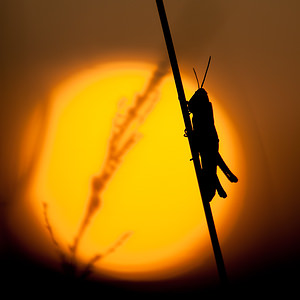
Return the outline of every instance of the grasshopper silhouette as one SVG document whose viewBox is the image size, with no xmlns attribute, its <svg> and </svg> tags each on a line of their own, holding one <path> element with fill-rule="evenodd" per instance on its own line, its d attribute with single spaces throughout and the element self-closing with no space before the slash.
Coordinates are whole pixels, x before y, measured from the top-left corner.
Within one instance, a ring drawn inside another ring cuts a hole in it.
<svg viewBox="0 0 300 300">
<path fill-rule="evenodd" d="M 192 139 L 193 146 L 199 152 L 202 166 L 202 179 L 204 196 L 207 201 L 211 201 L 215 195 L 216 191 L 217 191 L 220 197 L 224 198 L 228 197 L 221 184 L 217 175 L 217 166 L 219 166 L 222 171 L 231 182 L 237 182 L 238 180 L 236 176 L 231 172 L 219 153 L 219 138 L 215 126 L 212 105 L 204 88 L 200 87 L 195 93 L 188 102 L 188 110 L 193 114 L 192 121 L 193 128 Z"/>
</svg>

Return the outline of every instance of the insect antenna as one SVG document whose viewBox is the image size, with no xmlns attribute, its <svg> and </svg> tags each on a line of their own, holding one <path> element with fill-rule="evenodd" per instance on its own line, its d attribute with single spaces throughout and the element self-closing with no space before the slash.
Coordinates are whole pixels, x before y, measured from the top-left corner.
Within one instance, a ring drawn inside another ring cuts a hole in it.
<svg viewBox="0 0 300 300">
<path fill-rule="evenodd" d="M 206 77 L 208 69 L 210 64 L 211 58 L 211 57 L 210 55 L 208 62 L 204 77 L 201 85 L 201 89 L 203 87 Z"/>
<path fill-rule="evenodd" d="M 198 90 L 200 87 L 199 82 L 195 69 L 193 68 L 194 73 L 197 81 L 198 86 Z"/>
</svg>

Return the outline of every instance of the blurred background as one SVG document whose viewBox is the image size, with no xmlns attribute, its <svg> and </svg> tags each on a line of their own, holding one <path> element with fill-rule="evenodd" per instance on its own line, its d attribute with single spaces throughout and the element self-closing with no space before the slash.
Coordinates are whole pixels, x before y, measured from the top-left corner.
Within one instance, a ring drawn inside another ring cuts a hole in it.
<svg viewBox="0 0 300 300">
<path fill-rule="evenodd" d="M 208 57 L 212 55 L 212 63 L 205 87 L 220 99 L 237 130 L 246 160 L 246 190 L 242 200 L 243 206 L 235 227 L 222 246 L 223 253 L 231 281 L 238 287 L 267 286 L 274 291 L 281 288 L 287 291 L 295 287 L 299 262 L 299 231 L 300 227 L 298 186 L 300 115 L 300 103 L 298 93 L 300 62 L 299 12 L 300 4 L 297 0 L 277 1 L 265 0 L 257 1 L 185 0 L 164 1 L 181 71 L 186 76 L 193 78 L 192 67 L 205 68 Z M 35 167 L 35 159 L 30 159 L 24 164 L 21 159 L 24 148 L 24 127 L 29 121 L 35 108 L 39 106 L 44 115 L 38 132 L 40 139 L 44 137 L 47 123 L 50 92 L 55 86 L 75 72 L 102 62 L 134 60 L 157 64 L 168 58 L 154 0 L 139 1 L 135 0 L 77 0 L 71 1 L 1 0 L 0 35 L 1 39 L 0 56 L 1 65 L 0 154 L 1 165 L 0 180 L 0 235 L 2 274 L 7 281 L 22 282 L 28 278 L 28 269 L 32 271 L 31 279 L 36 280 L 44 276 L 62 281 L 62 276 L 39 265 L 25 248 L 17 237 L 25 226 L 33 226 L 34 222 L 24 207 L 22 195 Z M 198 291 L 209 290 L 215 286 L 214 276 L 196 270 L 185 277 L 164 282 L 133 284 L 129 282 L 107 283 L 89 283 L 96 287 L 130 292 L 157 291 Z M 12 226 L 11 211 L 21 210 L 19 223 Z M 37 158 L 41 150 L 37 146 L 32 157 Z"/>
</svg>

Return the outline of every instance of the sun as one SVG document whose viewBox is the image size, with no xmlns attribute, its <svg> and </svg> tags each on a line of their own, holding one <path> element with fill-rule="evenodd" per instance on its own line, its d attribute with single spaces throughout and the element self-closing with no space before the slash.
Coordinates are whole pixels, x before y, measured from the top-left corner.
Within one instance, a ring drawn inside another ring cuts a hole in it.
<svg viewBox="0 0 300 300">
<path fill-rule="evenodd" d="M 167 278 L 179 275 L 202 263 L 211 249 L 201 200 L 192 163 L 188 142 L 183 136 L 184 126 L 173 80 L 170 74 L 164 77 L 155 96 L 158 100 L 145 120 L 138 128 L 140 138 L 125 155 L 102 195 L 101 206 L 93 216 L 83 235 L 76 255 L 81 264 L 87 263 L 93 256 L 106 252 L 123 234 L 130 233 L 128 239 L 113 252 L 95 263 L 94 272 L 107 276 L 132 280 L 150 280 Z M 71 245 L 79 229 L 85 213 L 91 189 L 91 179 L 99 172 L 107 154 L 107 146 L 110 138 L 113 121 L 122 101 L 127 105 L 143 91 L 156 66 L 140 62 L 119 62 L 102 64 L 80 72 L 53 89 L 51 100 L 52 107 L 45 145 L 29 191 L 31 208 L 35 216 L 44 227 L 42 202 L 47 203 L 49 220 L 59 243 L 66 246 Z M 237 135 L 228 117 L 218 101 L 209 93 L 214 108 L 216 125 L 221 142 L 220 149 L 225 160 L 229 162 L 230 167 L 240 178 L 243 172 L 242 158 Z M 242 193 L 242 185 L 232 185 L 220 174 L 221 181 L 229 196 L 226 200 L 215 197 L 212 207 L 221 243 L 229 233 L 239 212 L 240 202 L 236 197 Z M 195 92 L 195 83 L 183 78 L 187 99 Z"/>
</svg>

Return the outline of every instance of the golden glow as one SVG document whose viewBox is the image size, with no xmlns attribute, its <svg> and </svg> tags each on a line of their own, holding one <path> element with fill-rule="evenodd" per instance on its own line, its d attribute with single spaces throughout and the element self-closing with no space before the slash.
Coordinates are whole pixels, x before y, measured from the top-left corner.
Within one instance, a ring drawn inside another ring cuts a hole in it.
<svg viewBox="0 0 300 300">
<path fill-rule="evenodd" d="M 139 129 L 142 137 L 126 155 L 123 162 L 104 193 L 102 206 L 93 218 L 79 245 L 77 256 L 82 263 L 89 261 L 95 254 L 104 253 L 124 232 L 132 232 L 130 238 L 114 252 L 96 264 L 97 271 L 110 276 L 129 279 L 159 279 L 177 275 L 203 262 L 211 248 L 201 201 L 192 163 L 187 139 L 183 137 L 184 126 L 172 76 L 167 76 L 163 82 L 159 96 L 160 100 Z M 90 191 L 91 178 L 99 172 L 104 159 L 113 119 L 117 110 L 118 102 L 123 98 L 131 100 L 144 88 L 155 67 L 147 64 L 130 62 L 101 65 L 84 71 L 64 82 L 53 90 L 50 123 L 45 146 L 30 190 L 31 204 L 37 218 L 44 227 L 42 208 L 42 202 L 47 202 L 49 207 L 49 218 L 59 243 L 65 246 L 72 244 L 84 214 Z M 243 162 L 237 136 L 227 116 L 213 95 L 208 93 L 214 106 L 216 124 L 221 142 L 220 151 L 230 167 L 243 182 Z M 220 179 L 229 197 L 225 200 L 215 197 L 212 206 L 220 241 L 229 233 L 239 210 L 243 185 L 240 181 L 237 185 L 229 184 L 224 176 L 220 175 Z M 195 83 L 191 84 L 184 78 L 187 99 L 192 95 L 196 87 Z"/>
</svg>

